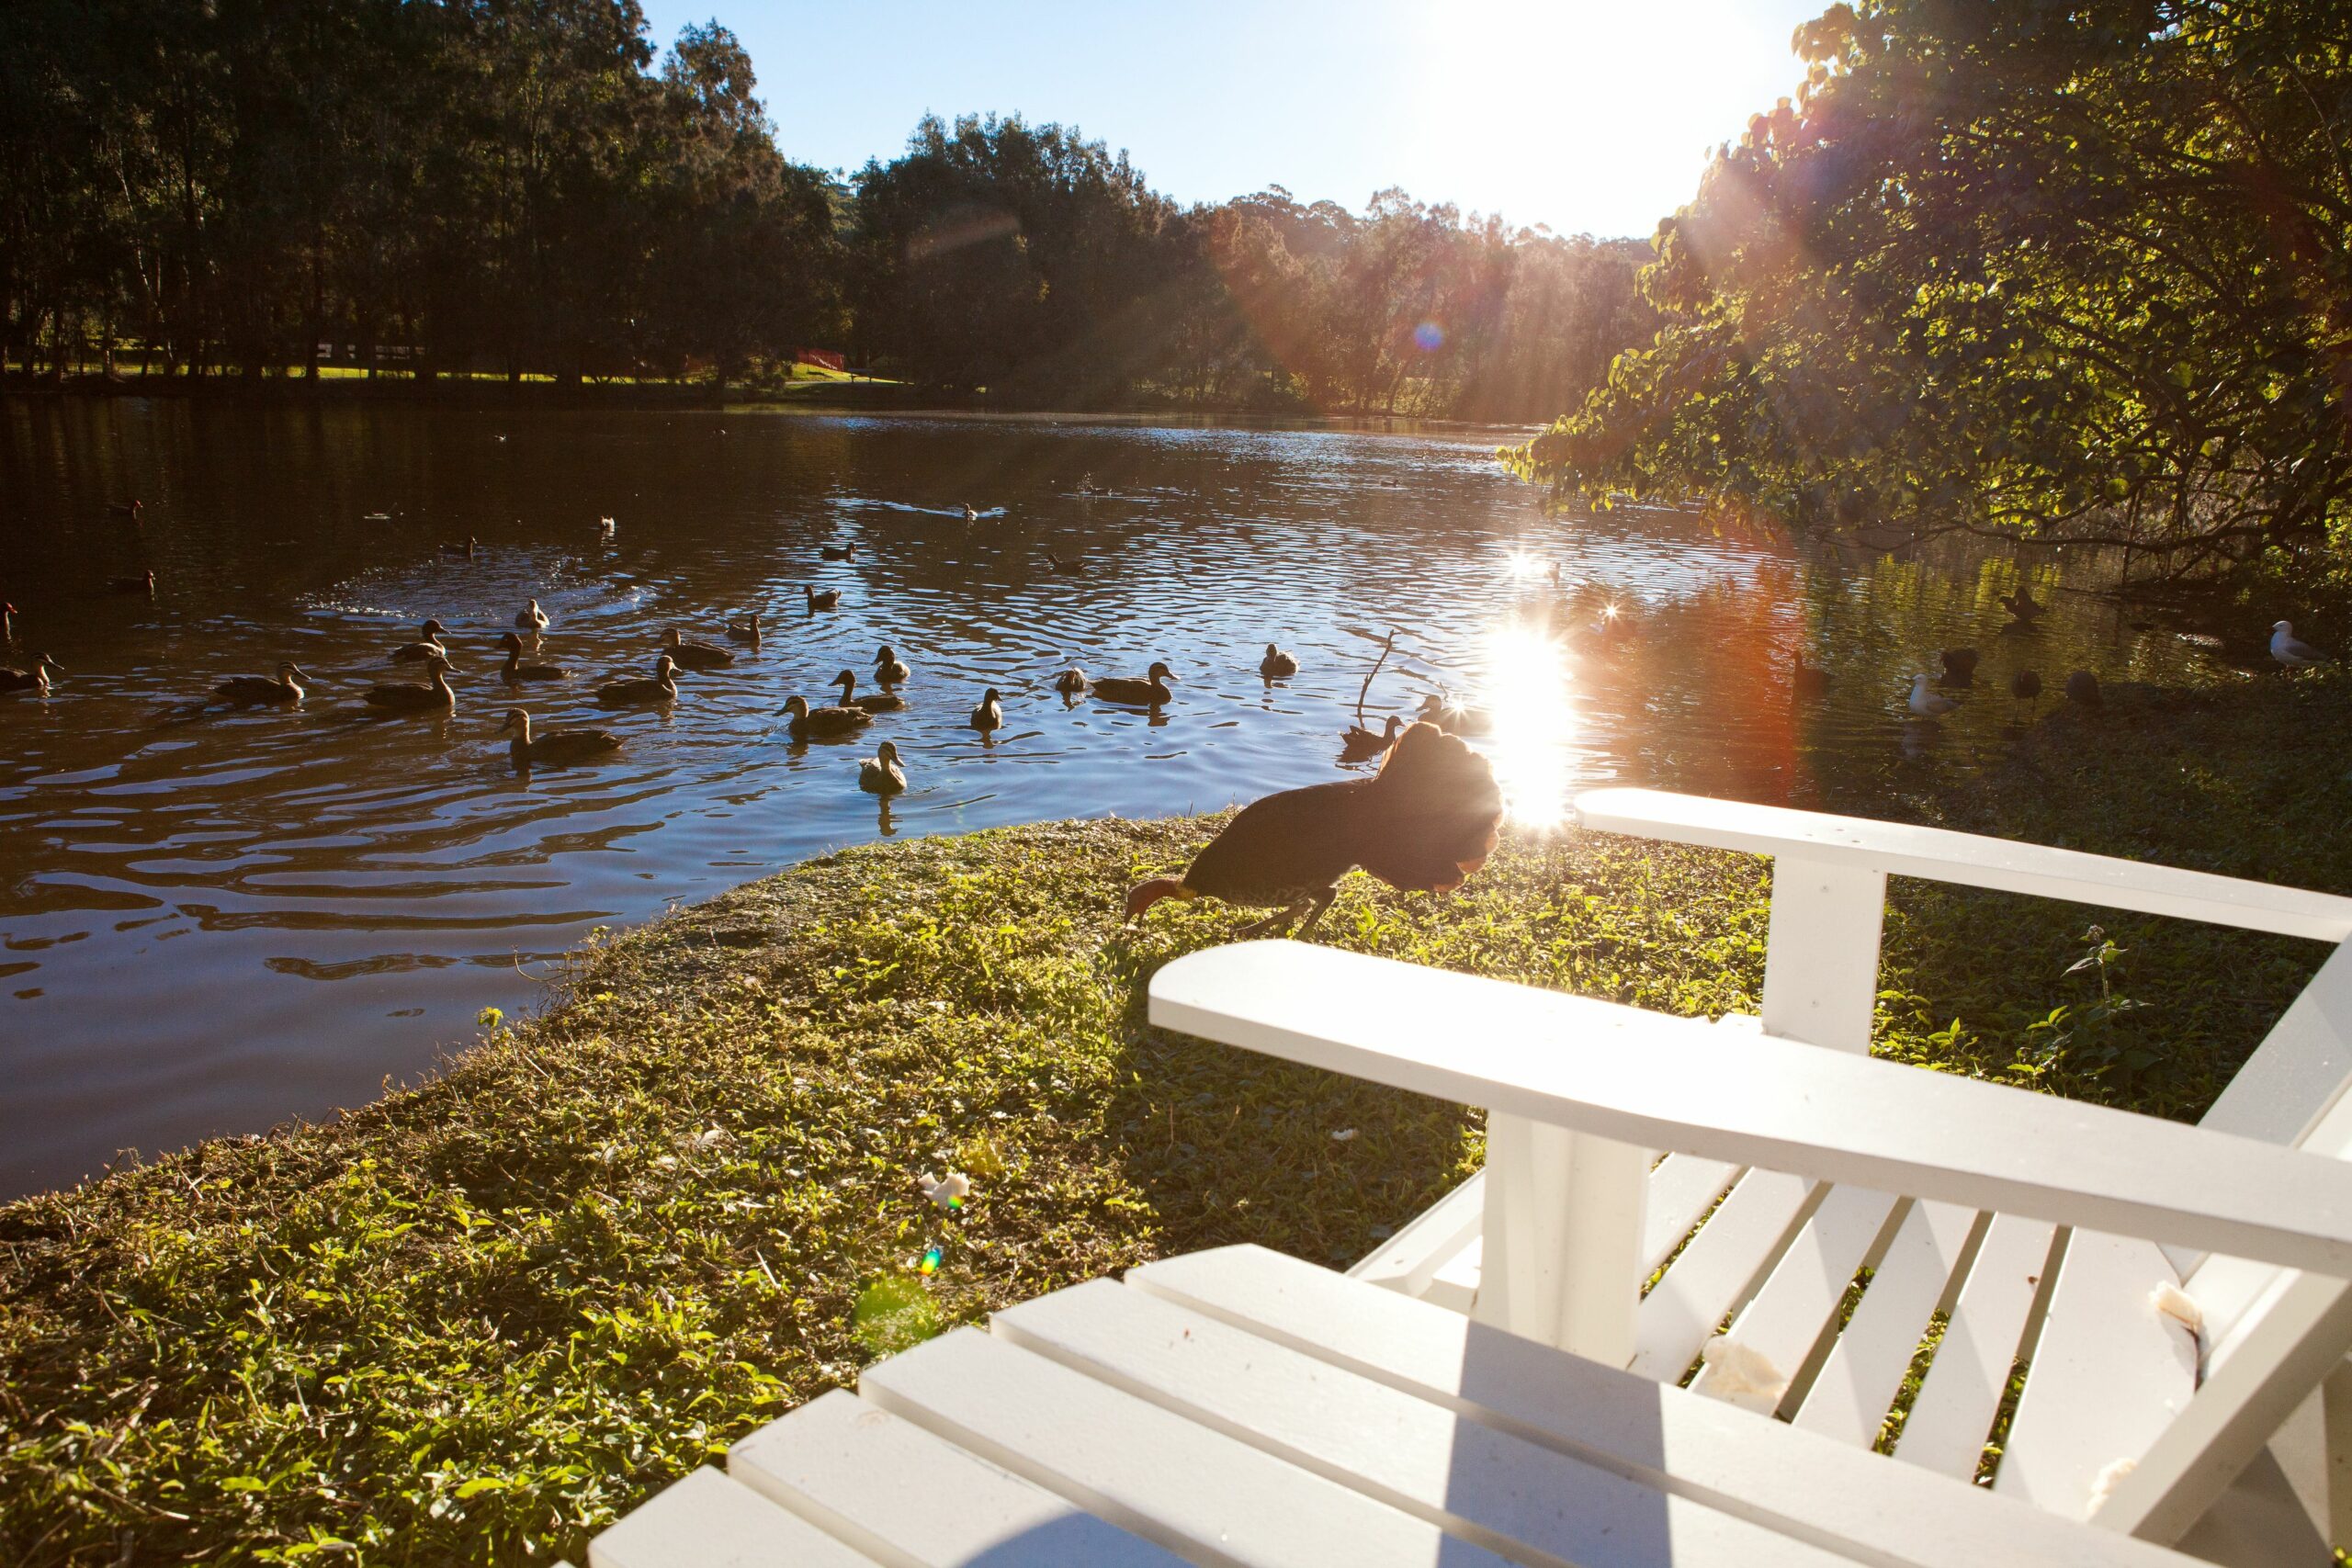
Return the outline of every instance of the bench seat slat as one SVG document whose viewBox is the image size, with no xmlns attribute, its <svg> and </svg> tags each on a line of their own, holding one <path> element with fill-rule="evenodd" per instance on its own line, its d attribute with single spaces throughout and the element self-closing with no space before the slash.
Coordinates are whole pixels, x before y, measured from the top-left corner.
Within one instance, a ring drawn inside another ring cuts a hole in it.
<svg viewBox="0 0 2352 1568">
<path fill-rule="evenodd" d="M 1639 1374 L 1666 1382 L 1678 1382 L 1724 1316 L 1742 1303 L 1750 1285 L 1781 1247 L 1814 1187 L 1802 1178 L 1778 1172 L 1750 1170 L 1724 1200 L 1640 1303 L 1636 1314 L 1636 1350 L 1629 1367 Z"/>
<path fill-rule="evenodd" d="M 1827 1195 L 1728 1333 L 1734 1342 L 1761 1356 L 1784 1377 L 1795 1378 L 1833 1326 L 1836 1313 L 1851 1280 L 1884 1229 L 1898 1200 L 1894 1196 L 1863 1188 L 1838 1187 Z M 1691 1386 L 1698 1393 L 1719 1394 L 1724 1383 L 1713 1365 L 1703 1369 Z"/>
<path fill-rule="evenodd" d="M 2047 1270 L 2056 1227 L 2042 1222 L 1999 1214 L 1991 1224 L 1894 1451 L 1902 1460 L 1966 1480 L 1975 1472 L 2025 1334 L 2030 1310 Z"/>
<path fill-rule="evenodd" d="M 599 1534 L 590 1546 L 589 1568 L 872 1568 L 875 1561 L 713 1469 L 703 1468 L 687 1474 Z"/>
<path fill-rule="evenodd" d="M 1874 1442 L 1939 1303 L 1943 1300 L 1978 1217 L 1973 1211 L 1951 1204 L 1922 1201 L 1911 1205 L 1845 1329 L 1840 1335 L 1794 1417 L 1796 1425 L 1866 1448 Z"/>
</svg>

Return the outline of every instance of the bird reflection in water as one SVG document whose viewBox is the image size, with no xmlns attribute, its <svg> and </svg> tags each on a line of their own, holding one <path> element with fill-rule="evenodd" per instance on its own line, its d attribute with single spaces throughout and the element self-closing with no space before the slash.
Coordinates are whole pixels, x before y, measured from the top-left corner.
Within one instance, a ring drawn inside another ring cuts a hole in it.
<svg viewBox="0 0 2352 1568">
<path fill-rule="evenodd" d="M 1510 818 L 1523 826 L 1542 829 L 1558 826 L 1566 817 L 1579 719 L 1571 695 L 1573 673 L 1565 648 L 1538 626 L 1516 621 L 1498 628 L 1489 636 L 1483 705 L 1492 717 L 1492 736 L 1484 746 L 1500 785 Z"/>
</svg>

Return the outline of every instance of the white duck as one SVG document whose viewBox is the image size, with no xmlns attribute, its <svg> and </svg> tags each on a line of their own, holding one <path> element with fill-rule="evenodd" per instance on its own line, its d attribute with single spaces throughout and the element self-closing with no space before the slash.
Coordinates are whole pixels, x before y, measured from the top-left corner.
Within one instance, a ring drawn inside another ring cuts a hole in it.
<svg viewBox="0 0 2352 1568">
<path fill-rule="evenodd" d="M 1912 688 L 1908 699 L 1908 706 L 1914 714 L 1928 717 L 1939 716 L 1955 711 L 1959 705 L 1956 701 L 1930 690 L 1930 677 L 1923 672 L 1914 676 Z"/>
<path fill-rule="evenodd" d="M 2294 637 L 2291 621 L 2281 620 L 2274 624 L 2269 645 L 2270 655 L 2280 664 L 2289 668 L 2301 668 L 2327 660 L 2327 654 Z"/>
</svg>

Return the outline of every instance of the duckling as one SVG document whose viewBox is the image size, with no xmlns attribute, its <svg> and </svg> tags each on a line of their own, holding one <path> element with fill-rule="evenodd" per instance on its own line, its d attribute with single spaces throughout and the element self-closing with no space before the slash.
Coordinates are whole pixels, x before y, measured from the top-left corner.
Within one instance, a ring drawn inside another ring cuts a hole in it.
<svg viewBox="0 0 2352 1568">
<path fill-rule="evenodd" d="M 596 698 L 601 706 L 618 706 L 666 703 L 676 700 L 678 694 L 676 681 L 677 666 L 669 654 L 663 653 L 657 660 L 655 675 L 651 678 L 609 683 L 597 690 Z"/>
<path fill-rule="evenodd" d="M 907 706 L 905 699 L 894 693 L 885 693 L 860 697 L 853 695 L 856 678 L 853 671 L 843 669 L 831 682 L 841 687 L 841 697 L 836 706 L 855 707 L 873 713 L 901 710 Z"/>
<path fill-rule="evenodd" d="M 519 708 L 507 710 L 500 733 L 515 732 L 508 749 L 514 768 L 525 771 L 534 765 L 564 766 L 616 751 L 623 745 L 620 737 L 600 728 L 552 732 L 534 739 L 529 713 Z"/>
<path fill-rule="evenodd" d="M 528 599 L 526 608 L 517 614 L 514 622 L 515 627 L 536 633 L 544 633 L 550 624 L 549 619 L 541 609 L 536 598 Z"/>
<path fill-rule="evenodd" d="M 981 703 L 971 711 L 968 719 L 969 726 L 988 737 L 1003 725 L 1001 694 L 995 687 L 986 689 Z"/>
<path fill-rule="evenodd" d="M 239 704 L 300 703 L 306 694 L 300 682 L 311 679 L 291 661 L 279 661 L 276 677 L 235 676 L 220 682 L 213 689 L 219 697 Z"/>
<path fill-rule="evenodd" d="M 1063 558 L 1049 548 L 1043 552 L 1050 570 L 1059 574 L 1078 574 L 1083 570 L 1079 562 Z"/>
<path fill-rule="evenodd" d="M 438 554 L 444 557 L 470 559 L 474 558 L 479 547 L 478 537 L 469 536 L 463 543 L 443 542 L 437 547 Z"/>
<path fill-rule="evenodd" d="M 830 560 L 849 560 L 854 558 L 855 545 L 854 541 L 848 544 L 837 545 L 828 545 L 821 547 L 820 552 L 823 558 Z"/>
<path fill-rule="evenodd" d="M 1295 657 L 1272 643 L 1268 643 L 1259 668 L 1261 677 L 1270 680 L 1289 678 L 1297 675 L 1299 665 Z"/>
<path fill-rule="evenodd" d="M 155 590 L 155 573 L 151 570 L 138 576 L 109 578 L 107 585 L 111 592 L 122 594 L 142 594 L 152 598 Z"/>
<path fill-rule="evenodd" d="M 62 674 L 65 671 L 45 653 L 37 653 L 30 660 L 28 668 L 0 667 L 0 694 L 30 690 L 42 696 L 48 695 L 51 689 L 50 676 L 51 672 Z"/>
<path fill-rule="evenodd" d="M 877 649 L 873 675 L 876 683 L 886 688 L 905 682 L 910 678 L 911 671 L 909 666 L 898 658 L 891 645 L 883 645 Z"/>
<path fill-rule="evenodd" d="M 1461 705 L 1432 693 L 1426 696 L 1417 716 L 1419 721 L 1436 725 L 1444 734 L 1457 736 L 1484 736 L 1492 730 L 1492 717 L 1487 712 Z"/>
<path fill-rule="evenodd" d="M 761 615 L 754 611 L 743 621 L 729 623 L 725 633 L 730 640 L 748 645 L 756 649 L 761 646 L 762 638 Z"/>
<path fill-rule="evenodd" d="M 1387 716 L 1385 731 L 1376 733 L 1352 724 L 1342 734 L 1342 761 L 1362 761 L 1385 753 L 1395 745 L 1404 723 L 1398 715 L 1392 714 Z"/>
<path fill-rule="evenodd" d="M 1150 667 L 1146 679 L 1120 678 L 1102 678 L 1092 681 L 1092 694 L 1100 699 L 1116 704 L 1157 707 L 1171 700 L 1173 694 L 1167 689 L 1176 679 L 1165 662 L 1155 661 Z"/>
<path fill-rule="evenodd" d="M 860 761 L 858 779 L 860 790 L 881 795 L 889 795 L 903 792 L 908 787 L 906 776 L 895 743 L 886 740 L 880 743 L 876 757 Z"/>
<path fill-rule="evenodd" d="M 562 681 L 571 678 L 571 671 L 566 667 L 542 663 L 526 664 L 522 662 L 524 645 L 520 637 L 513 631 L 502 635 L 501 645 L 507 656 L 502 678 L 509 684 L 535 682 Z"/>
<path fill-rule="evenodd" d="M 418 662 L 435 657 L 447 658 L 447 651 L 442 639 L 447 628 L 436 619 L 426 619 L 420 627 L 420 640 L 399 647 L 390 655 L 390 662 Z"/>
<path fill-rule="evenodd" d="M 789 732 L 795 740 L 844 735 L 871 722 L 873 716 L 860 707 L 826 706 L 811 709 L 802 696 L 796 694 L 787 699 L 783 711 L 790 716 Z"/>
<path fill-rule="evenodd" d="M 664 634 L 663 649 L 681 667 L 692 670 L 707 670 L 730 666 L 734 660 L 733 654 L 714 645 L 684 638 L 677 628 L 672 627 Z"/>
<path fill-rule="evenodd" d="M 829 610 L 839 607 L 841 594 L 838 590 L 830 590 L 820 592 L 804 583 L 804 592 L 808 609 L 812 611 L 822 609 Z"/>
<path fill-rule="evenodd" d="M 1090 689 L 1091 682 L 1081 668 L 1073 664 L 1056 676 L 1053 685 L 1056 691 L 1068 698 L 1085 694 Z"/>
<path fill-rule="evenodd" d="M 377 686 L 366 693 L 365 701 L 372 706 L 401 713 L 455 712 L 455 695 L 446 677 L 453 668 L 446 658 L 435 656 L 424 661 L 429 682 L 424 685 Z"/>
</svg>

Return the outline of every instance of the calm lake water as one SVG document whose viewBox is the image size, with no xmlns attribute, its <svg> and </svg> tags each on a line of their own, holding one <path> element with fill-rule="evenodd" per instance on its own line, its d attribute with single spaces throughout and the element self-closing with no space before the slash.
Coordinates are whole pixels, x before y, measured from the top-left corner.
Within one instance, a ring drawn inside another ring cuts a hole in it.
<svg viewBox="0 0 2352 1568">
<path fill-rule="evenodd" d="M 1139 426 L 1080 421 L 209 407 L 158 400 L 0 400 L 0 593 L 21 609 L 7 663 L 45 649 L 67 670 L 50 699 L 0 695 L 0 1195 L 74 1181 L 125 1149 L 157 1150 L 359 1102 L 471 1038 L 481 1009 L 534 1006 L 557 957 L 595 926 L 626 926 L 844 843 L 1076 815 L 1201 812 L 1337 773 L 1340 738 L 1382 634 L 1400 633 L 1366 706 L 1374 723 L 1442 688 L 1493 711 L 1493 755 L 1522 818 L 1554 822 L 1575 789 L 1612 779 L 1804 804 L 1829 780 L 1898 789 L 1905 769 L 1972 767 L 2013 731 L 2012 671 L 2161 677 L 2201 653 L 2031 574 L 2052 615 L 2030 636 L 2002 633 L 2016 560 L 1826 558 L 1716 537 L 1691 518 L 1649 509 L 1561 517 L 1498 470 L 1491 451 L 1523 432 Z M 541 727 L 593 720 L 627 737 L 609 765 L 516 776 L 496 729 L 509 703 L 495 640 L 530 596 L 554 621 L 538 654 L 578 676 L 522 698 Z M 882 642 L 913 665 L 909 706 L 854 742 L 792 745 L 777 709 L 845 667 L 867 672 Z M 591 693 L 605 677 L 645 672 L 665 627 L 722 643 L 725 622 L 756 608 L 772 623 L 765 646 L 728 671 L 687 676 L 674 709 L 601 714 Z M 413 671 L 384 660 L 429 615 L 448 626 L 459 702 L 454 717 L 376 719 L 360 694 Z M 1054 695 L 1057 670 L 1139 675 L 1157 658 L 1178 672 L 1178 700 L 1158 716 Z M 1908 675 L 1956 643 L 1981 648 L 1984 664 L 1958 714 L 1928 727 L 1903 709 Z M 299 709 L 174 711 L 284 658 L 315 677 Z M 913 787 L 887 810 L 855 788 L 856 758 L 896 739 Z M 1004 692 L 1007 727 L 985 745 L 964 718 L 987 684 Z M 1798 647 L 1832 675 L 1826 697 L 1792 697 L 1788 660 Z M 1256 671 L 1269 639 L 1297 653 L 1301 674 L 1271 685 Z M 154 599 L 110 592 L 108 579 L 153 569 Z M 807 611 L 802 584 L 841 591 L 839 610 Z M 443 558 L 436 545 L 472 535 L 476 559 Z M 137 527 L 108 507 L 143 499 Z"/>
</svg>

